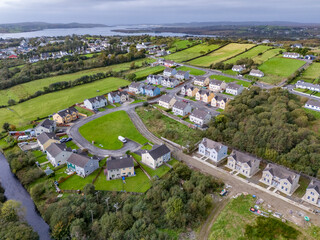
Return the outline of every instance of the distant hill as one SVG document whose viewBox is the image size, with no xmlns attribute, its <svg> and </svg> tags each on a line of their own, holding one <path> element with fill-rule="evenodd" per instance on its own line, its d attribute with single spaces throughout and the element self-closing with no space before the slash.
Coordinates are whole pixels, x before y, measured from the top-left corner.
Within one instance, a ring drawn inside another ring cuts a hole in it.
<svg viewBox="0 0 320 240">
<path fill-rule="evenodd" d="M 98 24 L 78 23 L 55 23 L 35 22 L 21 22 L 23 23 L 18 23 L 0 24 L 0 33 L 9 33 L 26 32 L 37 31 L 45 29 L 70 28 L 84 28 L 103 27 L 107 27 L 107 25 L 102 24 Z"/>
<path fill-rule="evenodd" d="M 163 26 L 167 26 L 194 27 L 198 27 L 219 26 L 281 26 L 300 27 L 305 26 L 303 27 L 310 26 L 320 26 L 320 24 L 318 23 L 302 23 L 298 22 L 280 21 L 248 21 L 238 22 L 226 21 L 223 21 L 219 22 L 198 22 L 180 23 L 164 24 L 160 24 Z"/>
</svg>

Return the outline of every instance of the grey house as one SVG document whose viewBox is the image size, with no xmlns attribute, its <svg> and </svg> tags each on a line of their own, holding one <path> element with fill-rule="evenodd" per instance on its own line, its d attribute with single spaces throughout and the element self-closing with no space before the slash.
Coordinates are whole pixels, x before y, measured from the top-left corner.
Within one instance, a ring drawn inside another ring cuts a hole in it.
<svg viewBox="0 0 320 240">
<path fill-rule="evenodd" d="M 171 159 L 171 152 L 169 148 L 164 144 L 160 145 L 154 145 L 151 150 L 144 150 L 144 152 L 142 152 L 142 163 L 143 163 L 150 167 L 154 169 L 160 166 Z"/>
<path fill-rule="evenodd" d="M 218 142 L 216 142 L 207 138 L 203 138 L 200 144 L 199 145 L 198 153 L 202 155 L 207 157 L 216 163 L 218 163 L 226 157 L 227 157 L 227 150 L 228 150 L 227 146 L 224 145 Z"/>
<path fill-rule="evenodd" d="M 105 96 L 101 95 L 102 96 L 98 96 L 84 100 L 84 103 L 85 107 L 89 109 L 94 110 L 104 107 L 108 105 L 107 98 L 106 100 Z"/>
<path fill-rule="evenodd" d="M 111 157 L 107 159 L 107 166 L 104 172 L 106 176 L 107 180 L 117 179 L 123 177 L 128 177 L 135 176 L 134 165 L 134 161 L 132 157 L 128 155 L 121 157 Z"/>
<path fill-rule="evenodd" d="M 186 115 L 190 113 L 191 113 L 192 109 L 191 105 L 189 104 L 191 103 L 187 103 L 180 101 L 176 101 L 173 106 L 172 109 L 172 110 L 175 116 L 176 115 L 184 116 Z"/>
<path fill-rule="evenodd" d="M 67 166 L 69 171 L 72 171 L 78 173 L 76 174 L 82 177 L 85 177 L 89 175 L 97 169 L 99 168 L 99 161 L 79 154 L 74 153 L 73 152 L 67 160 Z"/>
<path fill-rule="evenodd" d="M 212 115 L 208 112 L 204 110 L 196 109 L 191 113 L 191 115 L 189 117 L 190 121 L 191 121 L 196 124 L 200 126 L 201 126 L 205 125 L 209 123 L 212 117 Z"/>
<path fill-rule="evenodd" d="M 319 207 L 320 207 L 320 181 L 318 180 L 313 179 L 310 183 L 306 190 L 306 192 L 302 199 L 307 202 L 315 205 Z"/>
<path fill-rule="evenodd" d="M 36 134 L 36 136 L 37 136 L 44 132 L 49 133 L 54 133 L 56 130 L 56 122 L 48 119 L 46 119 L 44 120 L 36 126 L 34 130 Z"/>
<path fill-rule="evenodd" d="M 63 143 L 53 143 L 47 148 L 46 152 L 47 154 L 47 158 L 51 163 L 54 167 L 61 165 L 66 163 L 67 159 L 71 156 L 72 152 L 70 148 L 67 148 L 65 144 Z"/>
<path fill-rule="evenodd" d="M 320 111 L 320 102 L 316 100 L 310 99 L 305 103 L 305 108 L 308 108 L 312 110 L 319 111 Z"/>
</svg>

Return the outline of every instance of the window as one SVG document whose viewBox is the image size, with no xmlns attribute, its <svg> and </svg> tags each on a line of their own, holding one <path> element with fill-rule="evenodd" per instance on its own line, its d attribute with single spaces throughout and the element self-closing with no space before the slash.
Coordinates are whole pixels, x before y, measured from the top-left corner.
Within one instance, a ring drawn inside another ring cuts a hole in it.
<svg viewBox="0 0 320 240">
<path fill-rule="evenodd" d="M 307 199 L 310 199 L 310 196 L 308 196 Z"/>
<path fill-rule="evenodd" d="M 314 195 L 314 192 L 310 192 L 311 195 Z"/>
<path fill-rule="evenodd" d="M 284 185 L 287 185 L 287 182 L 284 182 Z"/>
<path fill-rule="evenodd" d="M 288 191 L 288 188 L 284 189 L 287 191 Z"/>
<path fill-rule="evenodd" d="M 281 188 L 282 189 L 284 189 L 283 185 Z"/>
<path fill-rule="evenodd" d="M 312 198 L 312 201 L 314 201 L 314 198 Z"/>
</svg>

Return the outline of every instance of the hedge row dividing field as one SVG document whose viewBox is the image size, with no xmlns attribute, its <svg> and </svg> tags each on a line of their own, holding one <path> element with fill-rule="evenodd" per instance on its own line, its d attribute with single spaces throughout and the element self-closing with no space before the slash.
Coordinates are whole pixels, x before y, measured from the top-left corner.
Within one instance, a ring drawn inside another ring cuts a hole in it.
<svg viewBox="0 0 320 240">
<path fill-rule="evenodd" d="M 285 49 L 281 49 L 277 48 L 278 49 L 271 49 L 265 52 L 261 55 L 254 57 L 253 60 L 256 64 L 261 64 L 266 61 L 274 57 L 280 53 L 280 51 L 285 52 Z"/>
<path fill-rule="evenodd" d="M 301 78 L 306 81 L 312 83 L 316 81 L 314 80 L 320 79 L 320 63 L 315 62 L 311 64 L 302 75 Z M 318 82 L 319 81 L 315 82 L 318 83 Z"/>
<path fill-rule="evenodd" d="M 177 50 L 188 48 L 188 46 L 191 46 L 194 42 L 195 41 L 185 40 L 179 40 L 175 42 L 169 50 L 172 52 L 175 52 Z"/>
<path fill-rule="evenodd" d="M 120 87 L 130 84 L 130 82 L 124 79 L 116 78 L 111 77 L 75 87 L 44 95 L 38 97 L 19 104 L 13 106 L 9 108 L 4 108 L 0 109 L 0 125 L 2 126 L 4 122 L 8 122 L 17 126 L 17 127 L 25 125 L 30 121 L 37 119 L 37 117 L 45 117 L 53 113 L 66 108 L 76 103 L 81 103 L 84 99 L 89 98 L 118 89 Z"/>
<path fill-rule="evenodd" d="M 164 58 L 168 60 L 172 60 L 178 62 L 188 61 L 189 60 L 200 56 L 203 55 L 209 51 L 212 51 L 220 47 L 218 46 L 220 45 L 212 45 L 200 44 L 195 46 L 179 52 L 165 56 Z"/>
<path fill-rule="evenodd" d="M 259 55 L 257 54 L 263 53 L 270 49 L 271 48 L 270 46 L 260 45 L 255 47 L 254 47 L 246 52 L 243 53 L 237 56 L 226 61 L 224 62 L 226 63 L 230 63 L 235 64 L 237 60 L 244 59 L 244 58 L 248 58 L 250 59 L 255 57 Z"/>
<path fill-rule="evenodd" d="M 101 72 L 114 71 L 118 72 L 121 71 L 125 71 L 129 70 L 132 62 L 118 64 L 105 67 L 97 68 L 81 71 L 75 73 L 56 76 L 37 80 L 26 83 L 20 84 L 16 86 L 4 90 L 0 90 L 0 105 L 7 105 L 9 99 L 13 99 L 18 101 L 31 95 L 40 90 L 43 90 L 44 87 L 48 87 L 50 84 L 63 81 L 69 82 L 86 75 L 92 75 Z M 141 66 L 142 62 L 146 61 L 151 62 L 156 60 L 153 59 L 142 59 L 135 61 L 135 66 Z"/>
<path fill-rule="evenodd" d="M 192 65 L 203 67 L 208 67 L 212 64 L 223 61 L 241 53 L 255 46 L 254 44 L 245 44 L 231 43 L 213 52 L 208 55 L 195 59 L 189 62 Z"/>
<path fill-rule="evenodd" d="M 136 75 L 136 79 L 139 80 L 146 78 L 148 75 L 152 74 L 156 74 L 163 71 L 166 68 L 163 66 L 157 66 L 153 67 L 147 67 L 143 69 L 133 70 L 128 73 L 135 73 Z"/>
</svg>

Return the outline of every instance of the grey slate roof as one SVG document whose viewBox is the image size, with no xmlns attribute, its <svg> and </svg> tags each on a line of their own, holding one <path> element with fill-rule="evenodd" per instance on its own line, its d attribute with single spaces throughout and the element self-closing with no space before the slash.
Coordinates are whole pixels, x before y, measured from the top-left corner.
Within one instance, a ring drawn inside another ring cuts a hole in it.
<svg viewBox="0 0 320 240">
<path fill-rule="evenodd" d="M 120 168 L 134 167 L 134 161 L 132 157 L 130 156 L 126 156 L 122 157 L 110 157 L 107 161 L 107 170 L 122 169 Z"/>
<path fill-rule="evenodd" d="M 166 72 L 170 73 L 175 69 L 173 68 L 167 68 L 163 71 Z"/>
<path fill-rule="evenodd" d="M 71 114 L 75 112 L 77 113 L 78 111 L 76 108 L 72 107 L 69 108 L 64 110 L 58 111 L 60 112 L 56 113 L 62 117 L 65 117 L 66 115 Z"/>
<path fill-rule="evenodd" d="M 197 92 L 201 95 L 205 95 L 209 96 L 210 95 L 210 91 L 208 90 L 202 89 Z"/>
<path fill-rule="evenodd" d="M 206 80 L 206 77 L 200 76 L 196 76 L 195 75 L 194 80 L 198 81 L 202 81 L 202 82 Z"/>
<path fill-rule="evenodd" d="M 263 76 L 263 72 L 257 69 L 252 69 L 250 72 L 250 74 L 262 74 Z"/>
<path fill-rule="evenodd" d="M 186 71 L 178 70 L 177 73 L 177 75 L 181 75 L 184 76 L 187 72 Z"/>
<path fill-rule="evenodd" d="M 309 88 L 313 89 L 315 88 L 320 89 L 320 85 L 318 84 L 314 84 L 307 82 L 302 81 L 304 80 L 299 80 L 298 82 L 297 80 L 296 87 L 301 87 L 311 89 Z"/>
<path fill-rule="evenodd" d="M 68 158 L 67 162 L 68 162 L 82 168 L 84 168 L 86 164 L 90 161 L 90 158 L 79 154 L 74 153 L 73 152 L 69 158 Z"/>
<path fill-rule="evenodd" d="M 104 95 L 100 95 L 102 96 L 97 96 L 92 98 L 86 99 L 90 102 L 93 103 L 97 101 L 105 100 L 106 102 L 106 99 Z"/>
<path fill-rule="evenodd" d="M 46 150 L 52 157 L 56 157 L 57 156 L 63 151 L 71 151 L 71 149 L 69 148 L 67 148 L 66 144 L 62 143 L 52 143 Z"/>
<path fill-rule="evenodd" d="M 238 90 L 241 86 L 237 84 L 232 82 L 233 83 L 229 83 L 227 87 L 227 88 L 231 89 Z"/>
<path fill-rule="evenodd" d="M 312 106 L 320 107 L 320 102 L 316 100 L 310 99 L 305 103 Z"/>
<path fill-rule="evenodd" d="M 267 167 L 262 171 L 269 171 L 272 175 L 280 178 L 281 179 L 286 179 L 291 183 L 292 183 L 294 178 L 298 177 L 299 175 L 295 173 L 290 171 L 285 168 L 284 167 L 269 163 L 268 163 Z"/>
<path fill-rule="evenodd" d="M 210 84 L 219 86 L 225 81 L 221 81 L 219 80 L 214 79 L 210 81 Z"/>
<path fill-rule="evenodd" d="M 197 109 L 195 109 L 191 114 L 191 116 L 195 117 L 199 119 L 205 119 L 205 117 L 210 113 L 208 112 L 203 110 Z"/>
<path fill-rule="evenodd" d="M 51 139 L 60 140 L 59 137 L 58 137 L 53 133 L 48 133 L 44 132 L 42 133 L 37 137 L 38 141 L 42 144 L 44 144 L 49 140 Z"/>
<path fill-rule="evenodd" d="M 163 145 L 154 145 L 150 151 L 146 150 L 145 153 L 148 152 L 151 156 L 153 159 L 157 159 L 162 156 L 163 156 L 171 151 L 170 150 L 165 144 L 161 144 Z"/>
<path fill-rule="evenodd" d="M 201 143 L 207 148 L 211 149 L 215 149 L 217 152 L 220 151 L 220 150 L 224 145 L 218 142 L 216 142 L 207 138 L 203 138 Z"/>
<path fill-rule="evenodd" d="M 55 122 L 51 120 L 47 119 L 45 119 L 45 120 L 41 122 L 38 126 L 41 126 L 48 129 L 53 126 Z"/>
<path fill-rule="evenodd" d="M 173 108 L 176 108 L 181 110 L 185 109 L 185 108 L 188 104 L 184 102 L 180 101 L 176 101 L 173 106 Z"/>
<path fill-rule="evenodd" d="M 308 189 L 315 189 L 313 190 L 317 191 L 318 194 L 320 194 L 320 181 L 318 180 L 312 180 L 307 188 Z"/>
<path fill-rule="evenodd" d="M 146 90 L 150 90 L 154 91 L 157 87 L 150 85 L 149 85 L 145 87 Z"/>
<path fill-rule="evenodd" d="M 228 98 L 224 96 L 220 95 L 216 95 L 214 98 L 217 100 L 215 101 L 222 101 L 227 102 L 228 100 Z"/>
<path fill-rule="evenodd" d="M 260 160 L 258 160 L 258 159 L 251 156 L 235 150 L 233 150 L 230 156 L 234 158 L 237 162 L 246 163 L 251 167 L 255 161 L 259 161 L 260 162 Z"/>
<path fill-rule="evenodd" d="M 135 88 L 139 88 L 141 85 L 142 84 L 138 82 L 134 82 L 129 86 Z"/>
<path fill-rule="evenodd" d="M 161 97 L 160 100 L 160 101 L 168 103 L 172 100 L 173 97 L 169 95 L 165 95 Z"/>
</svg>

